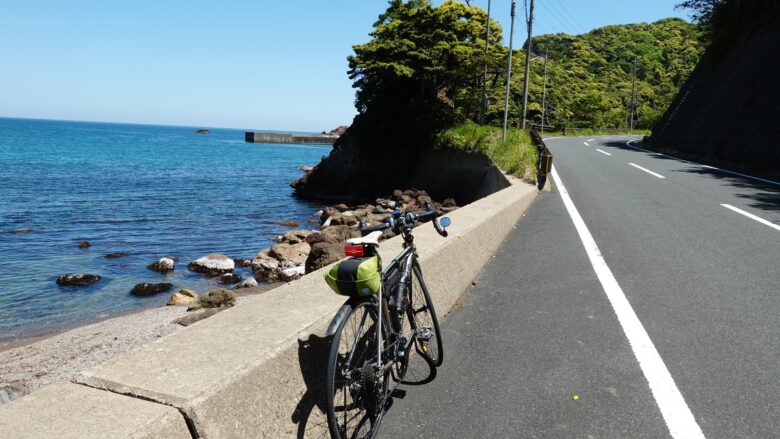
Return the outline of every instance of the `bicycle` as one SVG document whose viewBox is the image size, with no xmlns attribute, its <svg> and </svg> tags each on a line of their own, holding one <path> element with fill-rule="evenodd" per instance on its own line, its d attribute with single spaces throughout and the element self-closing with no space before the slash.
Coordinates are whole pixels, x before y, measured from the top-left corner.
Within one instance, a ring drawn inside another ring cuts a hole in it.
<svg viewBox="0 0 780 439">
<path fill-rule="evenodd" d="M 378 293 L 365 296 L 354 295 L 338 311 L 328 326 L 327 335 L 332 338 L 326 377 L 327 418 L 331 436 L 335 439 L 370 439 L 376 436 L 383 416 L 392 403 L 395 394 L 390 382 L 412 384 L 403 380 L 409 372 L 412 356 L 420 356 L 429 368 L 430 376 L 417 384 L 430 381 L 443 361 L 443 353 L 440 329 L 433 304 L 423 278 L 414 241 L 413 227 L 416 222 L 431 220 L 436 231 L 445 238 L 450 221 L 447 217 L 438 218 L 438 212 L 426 203 L 427 213 L 402 213 L 396 210 L 387 221 L 377 226 L 367 227 L 361 223 L 359 227 L 362 237 L 349 240 L 346 254 L 378 258 L 377 248 L 383 231 L 389 229 L 403 236 L 403 250 L 384 269 L 378 268 L 381 282 Z M 366 259 L 355 259 L 354 265 Z"/>
</svg>

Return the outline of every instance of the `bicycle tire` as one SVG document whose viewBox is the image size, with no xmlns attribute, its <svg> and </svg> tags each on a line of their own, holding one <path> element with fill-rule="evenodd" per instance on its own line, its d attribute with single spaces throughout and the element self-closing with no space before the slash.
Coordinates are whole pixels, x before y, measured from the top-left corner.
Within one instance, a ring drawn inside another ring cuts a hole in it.
<svg viewBox="0 0 780 439">
<path fill-rule="evenodd" d="M 414 321 L 417 329 L 428 328 L 432 331 L 432 338 L 427 342 L 418 338 L 416 344 L 417 352 L 429 359 L 435 367 L 439 367 L 443 362 L 443 348 L 440 327 L 433 303 L 430 296 L 427 286 L 424 281 L 419 263 L 415 260 L 410 281 L 411 285 L 410 304 L 408 311 L 410 314 L 410 320 Z"/>
<path fill-rule="evenodd" d="M 367 387 L 364 372 L 376 358 L 376 311 L 370 301 L 363 299 L 352 299 L 342 306 L 334 318 L 340 320 L 331 342 L 326 379 L 327 418 L 331 437 L 335 439 L 371 439 L 376 436 L 383 414 L 383 409 L 376 410 L 377 406 L 382 407 L 387 399 L 389 377 L 385 377 L 382 384 L 381 395 L 378 402 Z M 355 391 L 355 382 L 362 387 Z M 348 353 L 355 348 L 351 358 Z M 350 364 L 344 364 L 348 359 Z"/>
</svg>

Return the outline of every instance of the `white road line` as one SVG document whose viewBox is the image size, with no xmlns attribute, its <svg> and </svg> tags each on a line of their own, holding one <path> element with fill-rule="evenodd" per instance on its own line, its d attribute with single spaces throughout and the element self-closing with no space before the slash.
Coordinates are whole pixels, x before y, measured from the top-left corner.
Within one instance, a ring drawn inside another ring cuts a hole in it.
<svg viewBox="0 0 780 439">
<path fill-rule="evenodd" d="M 595 139 L 588 139 L 587 141 L 589 142 L 597 140 Z"/>
<path fill-rule="evenodd" d="M 641 170 L 650 174 L 656 177 L 661 179 L 665 179 L 665 177 L 664 176 L 649 170 L 645 168 L 640 166 L 633 163 L 627 163 L 630 165 Z"/>
<path fill-rule="evenodd" d="M 612 154 L 597 148 L 595 150 L 599 152 L 608 156 L 612 156 Z"/>
<path fill-rule="evenodd" d="M 582 142 L 587 146 L 589 146 L 588 142 Z"/>
<path fill-rule="evenodd" d="M 722 172 L 740 176 L 760 181 L 771 184 L 780 186 L 780 182 L 761 178 L 728 170 L 698 163 L 686 160 L 676 157 L 660 153 L 658 153 L 635 146 L 630 144 L 638 140 L 631 140 L 626 143 L 626 146 L 644 152 L 650 153 L 654 155 L 661 156 L 669 158 L 683 162 L 695 165 L 708 169 L 716 170 Z"/>
<path fill-rule="evenodd" d="M 777 225 L 769 221 L 747 212 L 728 204 L 721 204 L 721 206 L 725 207 L 735 212 L 743 215 L 749 218 L 768 226 L 780 231 L 780 226 Z"/>
<path fill-rule="evenodd" d="M 549 140 L 558 139 L 563 137 L 559 136 L 556 136 L 558 137 L 553 137 L 543 138 L 542 140 L 546 141 Z"/>
<path fill-rule="evenodd" d="M 654 398 L 673 438 L 678 439 L 704 439 L 704 435 L 650 338 L 603 257 L 601 252 L 569 195 L 554 166 L 552 170 L 553 179 L 584 246 L 596 274 L 617 316 L 619 322 L 652 392 Z"/>
</svg>

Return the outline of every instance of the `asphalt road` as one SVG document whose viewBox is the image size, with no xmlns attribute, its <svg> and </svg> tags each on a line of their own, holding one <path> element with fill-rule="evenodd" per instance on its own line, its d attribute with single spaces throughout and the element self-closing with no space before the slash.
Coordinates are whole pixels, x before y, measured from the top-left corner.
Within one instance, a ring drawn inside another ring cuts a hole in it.
<svg viewBox="0 0 780 439">
<path fill-rule="evenodd" d="M 442 323 L 445 359 L 436 379 L 425 386 L 409 387 L 406 398 L 397 401 L 384 419 L 380 438 L 660 438 L 677 437 L 736 438 L 780 438 L 780 186 L 702 166 L 632 149 L 625 143 L 633 137 L 552 138 L 546 142 L 554 155 L 555 168 L 598 249 L 588 252 L 558 189 L 542 194 L 478 278 L 476 286 L 465 293 L 462 306 L 452 311 Z M 597 275 L 595 259 L 602 258 L 616 282 L 614 286 Z M 637 320 L 633 326 L 614 297 L 616 287 Z M 649 345 L 638 343 L 640 332 L 649 337 Z"/>
</svg>

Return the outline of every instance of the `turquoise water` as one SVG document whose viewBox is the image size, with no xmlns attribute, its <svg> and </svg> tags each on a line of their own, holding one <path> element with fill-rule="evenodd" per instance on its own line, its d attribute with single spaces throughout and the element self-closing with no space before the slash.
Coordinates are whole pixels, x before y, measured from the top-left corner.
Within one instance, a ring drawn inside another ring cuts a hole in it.
<svg viewBox="0 0 780 439">
<path fill-rule="evenodd" d="M 289 183 L 302 174 L 298 166 L 314 164 L 330 151 L 330 146 L 257 144 L 244 143 L 242 130 L 210 129 L 211 135 L 193 134 L 193 127 L 181 127 L 12 119 L 0 118 L 0 323 L 0 344 L 19 338 L 33 336 L 103 317 L 164 304 L 169 294 L 138 298 L 128 293 L 139 282 L 172 282 L 176 288 L 187 287 L 202 291 L 217 286 L 214 280 L 186 271 L 186 262 L 216 251 L 235 258 L 252 258 L 258 251 L 273 244 L 270 238 L 286 229 L 272 222 L 295 219 L 304 227 L 318 206 L 294 198 Z M 103 280 L 86 288 L 60 287 L 54 283 L 60 273 L 89 272 L 103 276 Z M 145 266 L 168 254 L 179 257 L 175 272 L 165 275 L 150 271 Z M 104 258 L 109 252 L 125 252 L 131 255 L 116 259 Z M 80 250 L 76 245 L 87 239 L 93 246 Z M 248 269 L 239 269 L 242 278 L 252 275 Z M 27 234 L 13 233 L 30 228 Z"/>
</svg>

